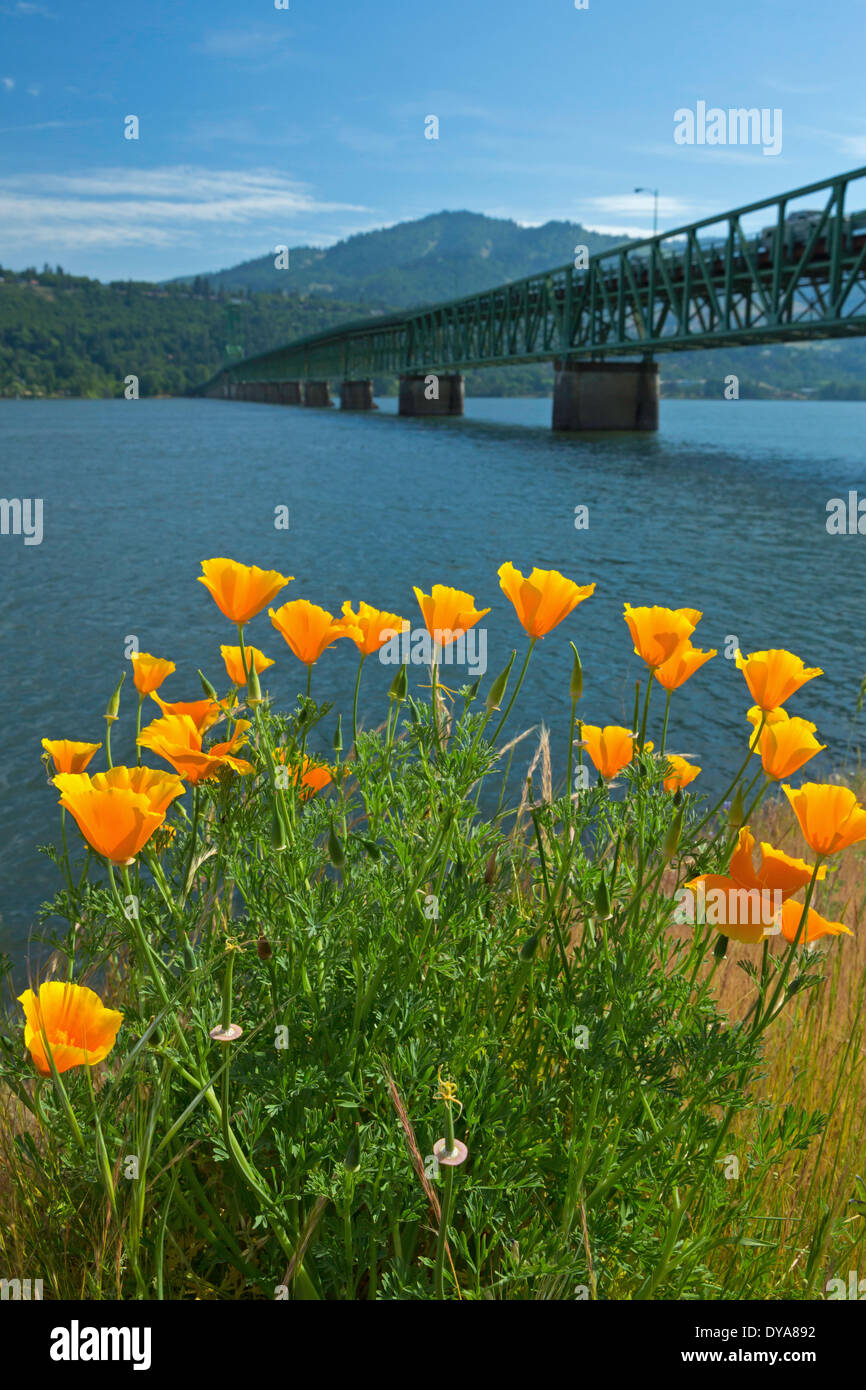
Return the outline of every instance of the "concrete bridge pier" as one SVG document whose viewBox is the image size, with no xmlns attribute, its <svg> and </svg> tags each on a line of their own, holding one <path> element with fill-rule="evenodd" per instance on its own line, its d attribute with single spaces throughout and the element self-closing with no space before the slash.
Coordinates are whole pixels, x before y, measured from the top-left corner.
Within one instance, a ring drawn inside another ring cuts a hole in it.
<svg viewBox="0 0 866 1390">
<path fill-rule="evenodd" d="M 367 411 L 377 409 L 373 397 L 373 383 L 372 379 L 343 380 L 340 389 L 340 410 Z"/>
<path fill-rule="evenodd" d="M 656 362 L 646 358 L 639 362 L 590 361 L 584 362 L 555 361 L 555 377 L 552 426 L 554 430 L 579 431 L 603 430 L 650 431 L 658 429 L 659 407 L 659 368 Z"/>
<path fill-rule="evenodd" d="M 441 374 L 429 373 L 424 375 L 400 377 L 398 414 L 402 416 L 460 416 L 464 415 L 465 383 L 461 373 Z"/>
<path fill-rule="evenodd" d="M 303 399 L 303 405 L 310 407 L 327 407 L 332 405 L 329 387 L 329 382 L 325 380 L 308 380 L 304 382 Z"/>
<path fill-rule="evenodd" d="M 300 381 L 282 381 L 277 383 L 278 389 L 278 403 L 285 405 L 302 405 L 302 393 Z"/>
</svg>

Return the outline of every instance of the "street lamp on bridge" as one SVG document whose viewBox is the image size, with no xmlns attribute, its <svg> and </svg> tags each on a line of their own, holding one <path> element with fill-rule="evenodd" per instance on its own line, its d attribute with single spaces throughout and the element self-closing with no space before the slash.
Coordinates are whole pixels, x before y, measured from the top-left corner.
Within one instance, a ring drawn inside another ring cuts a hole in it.
<svg viewBox="0 0 866 1390">
<path fill-rule="evenodd" d="M 655 236 L 657 232 L 658 218 L 658 206 L 659 190 L 642 187 L 635 187 L 634 192 L 640 194 L 648 194 L 652 195 L 654 200 L 653 223 L 653 235 Z"/>
</svg>

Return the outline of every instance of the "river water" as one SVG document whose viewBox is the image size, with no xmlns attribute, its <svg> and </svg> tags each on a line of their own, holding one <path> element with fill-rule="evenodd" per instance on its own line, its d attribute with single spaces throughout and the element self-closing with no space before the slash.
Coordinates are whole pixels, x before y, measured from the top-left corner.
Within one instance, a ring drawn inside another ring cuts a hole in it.
<svg viewBox="0 0 866 1390">
<path fill-rule="evenodd" d="M 668 747 L 695 757 L 705 770 L 695 787 L 719 794 L 743 756 L 747 691 L 724 647 L 733 636 L 744 651 L 784 645 L 826 672 L 790 702 L 790 711 L 812 718 L 829 750 L 809 766 L 815 776 L 856 756 L 866 716 L 854 717 L 857 690 L 866 670 L 866 535 L 829 534 L 826 504 L 855 490 L 866 500 L 866 403 L 663 401 L 658 435 L 554 436 L 548 399 L 469 399 L 463 419 L 399 419 L 393 399 L 368 415 L 199 400 L 0 402 L 0 497 L 43 499 L 42 544 L 25 545 L 23 535 L 0 535 L 0 667 L 4 680 L 0 725 L 0 948 L 20 961 L 41 904 L 59 885 L 59 871 L 35 848 L 60 834 L 55 795 L 40 764 L 41 737 L 103 740 L 105 702 L 124 668 L 125 643 L 134 634 L 142 650 L 174 660 L 179 668 L 162 689 L 166 699 L 199 699 L 198 666 L 224 686 L 219 644 L 236 640 L 197 577 L 202 558 L 225 555 L 296 576 L 277 602 L 304 596 L 336 613 L 344 599 L 364 600 L 419 621 L 412 589 L 442 582 L 469 590 L 486 608 L 488 681 L 526 640 L 496 580 L 500 563 L 558 569 L 581 584 L 597 581 L 597 592 L 538 647 L 510 725 L 513 732 L 544 720 L 551 730 L 555 780 L 565 779 L 572 638 L 580 648 L 586 680 L 580 713 L 588 723 L 631 723 L 635 677 L 643 673 L 622 618 L 622 602 L 697 607 L 705 613 L 693 641 L 721 653 L 674 696 Z M 251 623 L 248 639 L 278 661 L 264 683 L 281 704 L 292 700 L 303 672 L 264 613 Z M 349 724 L 356 649 L 344 641 L 327 651 L 315 672 L 313 695 L 336 700 Z M 370 660 L 365 671 L 360 714 L 368 726 L 382 719 L 393 669 Z M 131 753 L 135 700 L 130 677 L 112 746 L 117 762 Z M 289 530 L 274 528 L 275 508 L 289 508 Z M 576 508 L 588 507 L 588 527 L 575 528 Z M 460 685 L 465 675 L 445 669 L 445 684 Z M 412 685 L 428 678 L 415 666 Z"/>
</svg>

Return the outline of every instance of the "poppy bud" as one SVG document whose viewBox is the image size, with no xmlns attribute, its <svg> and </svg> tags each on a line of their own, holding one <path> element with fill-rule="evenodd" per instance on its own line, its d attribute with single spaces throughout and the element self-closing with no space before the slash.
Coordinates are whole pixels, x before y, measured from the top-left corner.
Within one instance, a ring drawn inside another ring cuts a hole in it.
<svg viewBox="0 0 866 1390">
<path fill-rule="evenodd" d="M 197 966 L 197 962 L 194 950 L 187 939 L 183 946 L 183 955 L 184 965 L 187 970 L 191 972 L 195 970 Z"/>
<path fill-rule="evenodd" d="M 336 753 L 340 753 L 343 749 L 342 726 L 342 715 L 339 714 L 336 728 L 333 740 L 333 748 Z"/>
<path fill-rule="evenodd" d="M 737 788 L 736 794 L 731 804 L 727 817 L 729 825 L 734 828 L 738 828 L 743 825 L 744 815 L 742 789 L 741 786 Z"/>
<path fill-rule="evenodd" d="M 250 656 L 250 666 L 247 684 L 247 704 L 253 706 L 262 702 L 262 693 L 258 673 L 256 669 L 254 659 Z"/>
<path fill-rule="evenodd" d="M 109 724 L 117 720 L 119 708 L 120 691 L 125 680 L 125 672 L 124 672 L 108 704 L 104 718 Z"/>
<path fill-rule="evenodd" d="M 351 1173 L 357 1172 L 360 1167 L 360 1136 L 356 1133 L 352 1136 L 343 1161 L 343 1165 L 346 1170 Z"/>
<path fill-rule="evenodd" d="M 402 701 L 406 698 L 408 685 L 407 668 L 403 663 L 395 676 L 389 689 L 388 696 L 389 700 L 393 700 Z"/>
<path fill-rule="evenodd" d="M 583 679 L 582 668 L 578 651 L 573 642 L 569 642 L 574 654 L 574 660 L 570 683 L 570 698 L 573 705 L 579 701 L 583 692 Z"/>
<path fill-rule="evenodd" d="M 215 689 L 201 671 L 198 669 L 201 685 L 205 696 L 215 701 L 219 700 Z"/>
<path fill-rule="evenodd" d="M 684 812 L 684 807 L 681 806 L 676 815 L 664 838 L 662 849 L 662 854 L 665 861 L 672 858 L 678 847 L 682 829 Z"/>
<path fill-rule="evenodd" d="M 509 661 L 506 667 L 496 679 L 487 695 L 486 704 L 488 711 L 500 708 L 506 689 L 511 669 L 516 656 L 516 650 L 513 650 Z"/>
<path fill-rule="evenodd" d="M 261 960 L 266 961 L 271 959 L 273 955 L 273 950 L 268 940 L 264 935 L 260 935 L 256 944 L 257 955 Z"/>
<path fill-rule="evenodd" d="M 481 677 L 479 676 L 472 685 L 468 688 L 467 703 L 472 703 L 477 696 L 481 681 Z"/>
<path fill-rule="evenodd" d="M 342 844 L 337 836 L 332 823 L 329 830 L 328 845 L 328 851 L 331 861 L 338 869 L 342 869 L 345 864 L 345 855 Z"/>
<path fill-rule="evenodd" d="M 601 918 L 607 920 L 611 915 L 610 895 L 604 875 L 602 874 L 596 891 L 595 900 L 595 906 L 596 914 Z"/>
<path fill-rule="evenodd" d="M 524 942 L 520 949 L 520 959 L 523 961 L 531 961 L 534 957 L 536 953 L 539 941 L 540 932 L 536 932 Z"/>
<path fill-rule="evenodd" d="M 273 811 L 271 834 L 271 848 L 277 851 L 285 850 L 286 844 L 286 832 L 278 804 L 275 800 Z"/>
</svg>

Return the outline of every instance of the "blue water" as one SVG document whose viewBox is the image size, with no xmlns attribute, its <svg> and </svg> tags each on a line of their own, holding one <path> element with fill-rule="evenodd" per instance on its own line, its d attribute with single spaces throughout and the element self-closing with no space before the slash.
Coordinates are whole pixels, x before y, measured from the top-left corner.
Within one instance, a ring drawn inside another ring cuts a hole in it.
<svg viewBox="0 0 866 1390">
<path fill-rule="evenodd" d="M 514 732 L 544 719 L 552 733 L 555 779 L 565 779 L 572 638 L 580 648 L 586 679 L 580 714 L 587 722 L 631 723 L 634 679 L 643 673 L 622 618 L 622 602 L 698 607 L 706 614 L 693 640 L 721 652 L 674 697 L 668 747 L 695 757 L 705 770 L 695 787 L 720 791 L 743 756 L 747 694 L 741 675 L 722 654 L 731 634 L 745 651 L 784 645 L 825 670 L 788 707 L 814 720 L 829 751 L 809 767 L 818 774 L 854 755 L 864 726 L 853 718 L 857 689 L 866 669 L 866 536 L 830 536 L 826 530 L 827 501 L 855 489 L 866 498 L 866 403 L 662 402 L 659 435 L 554 436 L 548 400 L 472 400 L 463 419 L 399 419 L 394 399 L 370 416 L 200 400 L 0 402 L 0 496 L 44 499 L 43 543 L 25 547 L 22 536 L 0 535 L 0 661 L 4 693 L 0 735 L 0 948 L 20 958 L 39 906 L 59 885 L 59 873 L 35 847 L 58 836 L 57 798 L 40 765 L 41 736 L 102 741 L 106 700 L 123 670 L 126 638 L 179 666 L 162 690 L 165 698 L 199 699 L 198 666 L 223 685 L 219 645 L 235 636 L 196 577 L 202 558 L 225 555 L 297 576 L 279 600 L 305 596 L 337 613 L 343 600 L 360 598 L 418 621 L 412 585 L 452 584 L 467 589 L 487 608 L 489 680 L 525 640 L 495 575 L 501 562 L 558 569 L 580 583 L 597 581 L 597 592 L 538 648 L 510 726 Z M 248 638 L 278 660 L 265 683 L 279 702 L 291 702 L 303 672 L 264 614 L 253 621 Z M 326 653 L 315 672 L 313 693 L 350 713 L 356 649 L 342 641 Z M 369 661 L 360 710 L 367 726 L 382 719 L 393 670 Z M 134 702 L 130 676 L 113 744 L 116 761 L 131 754 Z M 274 529 L 274 508 L 290 508 L 290 530 Z M 588 530 L 573 526 L 578 505 L 589 507 Z M 416 666 L 411 677 L 419 687 L 428 677 Z"/>
</svg>

